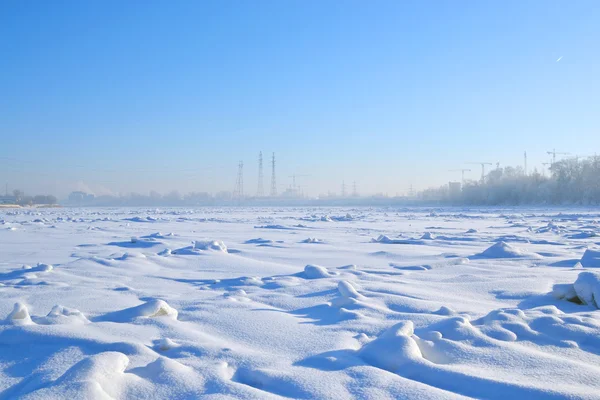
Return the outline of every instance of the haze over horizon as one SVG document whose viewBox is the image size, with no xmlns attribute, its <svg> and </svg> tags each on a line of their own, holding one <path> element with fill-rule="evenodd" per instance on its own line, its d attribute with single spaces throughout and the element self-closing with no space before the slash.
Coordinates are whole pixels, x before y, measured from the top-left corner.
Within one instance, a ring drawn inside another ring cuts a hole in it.
<svg viewBox="0 0 600 400">
<path fill-rule="evenodd" d="M 466 162 L 488 162 L 514 166 L 523 164 L 523 151 L 528 151 L 530 171 L 549 160 L 548 149 L 587 157 L 600 147 L 599 125 L 600 5 L 597 1 L 413 2 L 384 1 L 368 2 L 265 1 L 255 2 L 77 2 L 73 1 L 38 3 L 7 1 L 0 4 L 0 136 L 0 183 L 14 189 L 65 196 L 72 190 L 86 190 L 97 194 L 203 191 L 233 190 L 239 159 L 244 161 L 245 192 L 255 194 L 259 151 L 263 152 L 265 193 L 269 190 L 271 152 L 276 152 L 279 190 L 291 184 L 293 173 L 310 195 L 340 191 L 341 183 L 356 181 L 361 194 L 405 192 L 411 184 L 416 190 L 460 179 L 460 173 L 447 170 L 471 167 L 468 178 L 478 179 L 481 167 Z"/>
</svg>

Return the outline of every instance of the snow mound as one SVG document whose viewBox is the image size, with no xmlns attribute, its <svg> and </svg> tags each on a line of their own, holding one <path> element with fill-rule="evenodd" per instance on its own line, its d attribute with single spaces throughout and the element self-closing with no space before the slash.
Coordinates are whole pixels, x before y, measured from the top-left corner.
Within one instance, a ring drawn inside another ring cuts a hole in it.
<svg viewBox="0 0 600 400">
<path fill-rule="evenodd" d="M 255 229 L 267 229 L 286 230 L 291 230 L 295 228 L 286 226 L 278 224 L 268 224 L 270 225 L 254 226 Z M 304 228 L 307 226 L 299 224 L 294 227 L 302 228 Z"/>
<path fill-rule="evenodd" d="M 89 321 L 79 310 L 70 308 L 64 307 L 60 305 L 55 305 L 50 312 L 45 318 L 44 324 L 82 324 L 89 323 Z"/>
<path fill-rule="evenodd" d="M 246 244 L 272 244 L 273 242 L 273 240 L 268 239 L 264 239 L 260 237 L 258 238 L 250 239 L 244 242 Z"/>
<path fill-rule="evenodd" d="M 303 276 L 308 279 L 317 279 L 330 277 L 331 275 L 327 270 L 327 269 L 321 266 L 308 264 L 310 265 L 305 265 Z"/>
<path fill-rule="evenodd" d="M 331 306 L 340 308 L 341 311 L 345 310 L 341 307 L 357 307 L 355 306 L 363 307 L 367 306 L 368 300 L 365 296 L 361 295 L 351 283 L 347 281 L 339 281 L 337 287 L 339 296 L 331 300 Z"/>
<path fill-rule="evenodd" d="M 596 308 L 600 308 L 600 274 L 589 272 L 581 272 L 578 277 L 573 286 L 578 298 L 580 299 L 583 304 L 595 306 Z"/>
<path fill-rule="evenodd" d="M 110 313 L 98 319 L 101 321 L 122 322 L 130 322 L 138 318 L 146 318 L 167 317 L 176 320 L 178 316 L 178 311 L 170 306 L 165 301 L 158 299 L 153 299 L 143 304 L 122 310 Z"/>
<path fill-rule="evenodd" d="M 225 297 L 232 297 L 237 296 L 242 297 L 247 296 L 247 292 L 245 290 L 241 289 L 237 289 L 229 292 L 226 292 L 222 295 Z"/>
<path fill-rule="evenodd" d="M 371 241 L 373 243 L 395 244 L 401 244 L 405 243 L 405 241 L 400 239 L 392 239 L 386 235 L 380 235 L 376 238 L 372 238 Z"/>
<path fill-rule="evenodd" d="M 376 238 L 371 239 L 372 242 L 383 243 L 388 243 L 392 242 L 392 239 L 385 235 L 380 235 Z"/>
<path fill-rule="evenodd" d="M 35 269 L 36 272 L 49 272 L 53 270 L 53 266 L 48 264 L 38 263 L 36 268 Z"/>
<path fill-rule="evenodd" d="M 553 284 L 552 294 L 555 298 L 559 299 L 563 299 L 574 302 L 578 302 L 578 297 L 573 284 Z"/>
<path fill-rule="evenodd" d="M 139 259 L 146 258 L 146 257 L 143 253 L 135 252 L 126 252 L 121 256 L 114 259 L 116 260 L 125 261 L 131 259 Z"/>
<path fill-rule="evenodd" d="M 168 305 L 165 301 L 158 299 L 154 299 L 143 304 L 139 306 L 128 309 L 132 312 L 132 316 L 136 316 L 151 318 L 163 316 L 169 317 L 173 319 L 177 319 L 178 311 Z"/>
<path fill-rule="evenodd" d="M 600 308 L 600 274 L 598 273 L 586 271 L 579 273 L 578 277 L 574 284 L 555 284 L 553 287 L 552 294 L 555 298 L 567 300 L 573 302 Z"/>
<path fill-rule="evenodd" d="M 411 362 L 424 358 L 417 343 L 412 337 L 414 333 L 414 326 L 412 321 L 403 321 L 387 330 L 377 338 L 364 346 L 359 350 L 358 355 L 366 362 L 376 367 L 392 372 L 397 372 Z"/>
<path fill-rule="evenodd" d="M 33 398 L 56 398 L 105 399 L 121 398 L 119 394 L 125 370 L 129 364 L 129 359 L 124 353 L 110 351 L 97 354 L 84 359 L 67 370 L 60 378 L 35 392 Z"/>
<path fill-rule="evenodd" d="M 171 249 L 167 248 L 157 253 L 157 255 L 162 256 L 170 256 L 172 253 Z"/>
<path fill-rule="evenodd" d="M 580 261 L 582 266 L 588 268 L 600 268 L 600 250 L 597 250 L 587 249 L 584 253 Z"/>
<path fill-rule="evenodd" d="M 218 240 L 212 240 L 208 241 L 193 241 L 193 250 L 208 251 L 216 251 L 226 253 L 228 252 L 226 245 L 222 241 Z"/>
<path fill-rule="evenodd" d="M 33 324 L 28 310 L 25 304 L 18 302 L 14 304 L 13 311 L 8 315 L 7 319 L 7 323 L 20 326 L 25 325 L 29 325 Z"/>
<path fill-rule="evenodd" d="M 421 239 L 424 240 L 433 240 L 437 237 L 435 235 L 430 232 L 426 232 L 422 235 Z"/>
<path fill-rule="evenodd" d="M 310 237 L 302 241 L 302 243 L 322 243 L 323 241 L 321 239 L 313 238 Z"/>
<path fill-rule="evenodd" d="M 446 306 L 442 306 L 435 312 L 434 312 L 435 314 L 440 315 L 448 316 L 455 315 L 456 313 L 455 311 L 450 308 Z"/>
<path fill-rule="evenodd" d="M 340 281 L 338 284 L 338 291 L 342 297 L 346 298 L 350 298 L 359 299 L 365 297 L 358 293 L 358 292 L 350 282 L 346 281 Z"/>
<path fill-rule="evenodd" d="M 479 257 L 484 258 L 514 258 L 529 257 L 536 256 L 532 253 L 529 253 L 515 247 L 503 241 L 499 241 L 478 255 Z"/>
<path fill-rule="evenodd" d="M 159 351 L 167 351 L 169 350 L 180 346 L 179 344 L 168 338 L 164 338 L 162 339 L 156 340 L 154 344 L 154 348 Z"/>
</svg>

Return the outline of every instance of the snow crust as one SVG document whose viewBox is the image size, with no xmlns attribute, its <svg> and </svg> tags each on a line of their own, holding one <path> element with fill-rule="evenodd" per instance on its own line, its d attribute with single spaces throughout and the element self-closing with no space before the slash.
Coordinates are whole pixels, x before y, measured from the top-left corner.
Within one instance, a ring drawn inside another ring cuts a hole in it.
<svg viewBox="0 0 600 400">
<path fill-rule="evenodd" d="M 502 399 L 562 398 L 595 399 L 600 391 L 600 230 L 598 210 L 483 209 L 272 208 L 132 209 L 22 209 L 0 211 L 0 285 L 0 399 L 262 399 L 266 398 L 321 399 L 443 399 L 471 398 Z"/>
</svg>

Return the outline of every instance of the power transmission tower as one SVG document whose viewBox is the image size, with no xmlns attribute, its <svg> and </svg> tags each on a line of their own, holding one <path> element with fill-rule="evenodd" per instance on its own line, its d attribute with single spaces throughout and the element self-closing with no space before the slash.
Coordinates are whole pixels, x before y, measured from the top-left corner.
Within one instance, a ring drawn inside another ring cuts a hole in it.
<svg viewBox="0 0 600 400">
<path fill-rule="evenodd" d="M 346 185 L 344 180 L 342 183 L 342 197 L 346 197 Z"/>
<path fill-rule="evenodd" d="M 270 196 L 272 197 L 276 197 L 277 195 L 276 174 L 275 165 L 276 167 L 275 154 L 274 152 L 272 155 L 272 172 L 271 183 Z"/>
<path fill-rule="evenodd" d="M 244 195 L 243 190 L 243 163 L 241 160 L 238 165 L 238 173 L 236 181 L 236 186 L 234 192 L 233 197 L 237 199 L 242 199 Z"/>
<path fill-rule="evenodd" d="M 352 196 L 354 197 L 358 197 L 358 195 L 356 181 L 353 181 L 353 191 Z"/>
<path fill-rule="evenodd" d="M 527 154 L 528 153 L 524 152 L 524 174 L 526 177 L 528 173 L 527 168 Z"/>
<path fill-rule="evenodd" d="M 263 151 L 259 152 L 258 171 L 258 185 L 256 197 L 263 197 L 264 195 L 263 182 L 263 161 L 262 152 Z"/>
</svg>

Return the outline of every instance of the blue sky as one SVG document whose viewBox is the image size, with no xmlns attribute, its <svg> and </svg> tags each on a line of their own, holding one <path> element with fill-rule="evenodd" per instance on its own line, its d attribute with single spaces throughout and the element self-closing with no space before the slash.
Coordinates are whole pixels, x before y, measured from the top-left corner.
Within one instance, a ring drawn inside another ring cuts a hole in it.
<svg viewBox="0 0 600 400">
<path fill-rule="evenodd" d="M 256 190 L 257 152 L 278 154 L 278 183 L 289 184 L 293 173 L 310 175 L 301 179 L 311 194 L 340 190 L 342 180 L 356 181 L 361 193 L 402 192 L 412 184 L 418 189 L 460 178 L 447 170 L 468 167 L 468 160 L 519 165 L 526 149 L 531 167 L 547 161 L 550 148 L 585 156 L 600 150 L 600 1 L 321 1 L 6 1 L 0 3 L 0 181 L 31 191 L 43 191 L 63 195 L 75 188 L 89 187 L 95 192 L 233 190 L 238 160 L 245 161 L 245 191 L 251 194 Z M 265 187 L 269 186 L 270 170 L 265 161 Z M 479 177 L 479 167 L 472 166 L 471 178 Z"/>
</svg>

